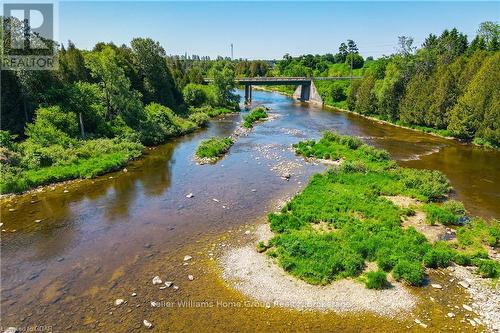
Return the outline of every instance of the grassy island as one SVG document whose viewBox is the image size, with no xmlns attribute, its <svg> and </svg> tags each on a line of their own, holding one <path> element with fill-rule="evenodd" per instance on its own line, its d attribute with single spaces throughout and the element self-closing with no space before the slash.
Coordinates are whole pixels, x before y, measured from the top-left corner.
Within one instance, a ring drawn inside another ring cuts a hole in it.
<svg viewBox="0 0 500 333">
<path fill-rule="evenodd" d="M 233 139 L 229 137 L 213 137 L 202 141 L 198 147 L 196 153 L 196 157 L 199 159 L 216 159 L 220 157 L 225 154 L 234 143 Z"/>
<path fill-rule="evenodd" d="M 289 202 L 280 212 L 269 214 L 268 219 L 275 237 L 261 249 L 273 258 L 288 272 L 312 284 L 327 284 L 334 280 L 349 277 L 361 277 L 369 288 L 382 288 L 385 284 L 386 273 L 391 274 L 394 279 L 418 286 L 424 283 L 425 268 L 445 267 L 454 262 L 460 265 L 475 265 L 482 276 L 497 278 L 500 274 L 500 264 L 488 257 L 487 247 L 498 247 L 500 236 L 500 223 L 496 220 L 486 221 L 482 219 L 466 217 L 461 204 L 440 204 L 436 202 L 444 200 L 451 189 L 449 182 L 443 174 L 437 171 L 412 169 L 399 167 L 385 151 L 376 149 L 363 143 L 360 139 L 326 132 L 321 140 L 300 142 L 294 146 L 297 153 L 304 156 L 342 161 L 341 165 L 330 169 L 323 174 L 315 174 L 306 188 Z M 452 224 L 456 230 L 456 239 L 449 241 L 430 241 L 412 226 L 405 225 L 404 221 L 421 211 L 428 211 L 429 227 L 434 223 Z M 391 198 L 407 198 L 420 204 L 412 208 L 398 206 Z M 378 273 L 363 274 L 367 263 L 376 263 Z"/>
<path fill-rule="evenodd" d="M 252 109 L 250 113 L 244 116 L 244 121 L 243 126 L 246 128 L 252 128 L 254 123 L 260 120 L 268 118 L 268 115 L 266 111 L 266 107 L 260 106 L 253 109 Z"/>
</svg>

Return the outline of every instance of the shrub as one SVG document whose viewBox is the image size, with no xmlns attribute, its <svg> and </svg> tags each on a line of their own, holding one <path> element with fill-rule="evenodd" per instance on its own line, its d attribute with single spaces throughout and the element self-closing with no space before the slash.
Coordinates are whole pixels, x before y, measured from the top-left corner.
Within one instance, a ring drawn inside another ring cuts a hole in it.
<svg viewBox="0 0 500 333">
<path fill-rule="evenodd" d="M 196 108 L 191 107 L 189 110 L 190 114 L 204 113 L 208 115 L 211 118 L 233 113 L 240 111 L 238 110 L 225 108 L 223 107 L 219 107 L 215 108 L 210 106 L 205 106 Z"/>
<path fill-rule="evenodd" d="M 403 186 L 407 188 L 407 193 L 417 198 L 418 199 L 426 202 L 442 198 L 451 190 L 451 186 L 447 178 L 441 172 L 434 170 L 422 170 L 406 168 L 398 168 L 393 171 L 395 176 L 400 180 Z"/>
<path fill-rule="evenodd" d="M 368 272 L 367 275 L 367 279 L 365 283 L 365 286 L 370 289 L 383 289 L 384 287 L 387 283 L 387 276 L 385 272 L 380 270 L 378 271 L 372 272 Z"/>
<path fill-rule="evenodd" d="M 16 137 L 16 135 L 11 135 L 8 131 L 0 130 L 0 147 L 2 147 L 13 151 L 16 150 L 16 145 L 14 141 L 14 140 Z"/>
<path fill-rule="evenodd" d="M 196 84 L 190 83 L 184 87 L 183 92 L 184 101 L 190 106 L 198 107 L 208 102 L 208 97 L 206 91 L 207 87 L 200 84 Z"/>
<path fill-rule="evenodd" d="M 478 268 L 478 272 L 482 277 L 491 278 L 495 278 L 499 276 L 500 276 L 500 263 L 497 262 L 493 260 L 487 259 L 482 259 L 484 260 L 479 260 L 477 263 Z"/>
<path fill-rule="evenodd" d="M 402 214 L 409 217 L 410 216 L 414 216 L 416 215 L 416 211 L 412 208 L 408 207 L 409 208 L 403 208 L 402 210 Z"/>
<path fill-rule="evenodd" d="M 458 253 L 456 253 L 454 259 L 453 257 L 453 261 L 457 264 L 461 266 L 468 266 L 472 265 L 472 260 L 470 256 L 466 254 Z"/>
<path fill-rule="evenodd" d="M 424 255 L 423 260 L 425 266 L 430 268 L 447 267 L 451 262 L 455 256 L 455 253 L 446 244 L 442 242 L 437 242 L 439 243 L 434 244 L 433 248 Z"/>
<path fill-rule="evenodd" d="M 209 139 L 202 141 L 196 151 L 196 156 L 200 158 L 213 158 L 218 157 L 222 155 L 227 152 L 234 142 L 230 137 L 221 138 L 217 137 L 214 137 Z"/>
<path fill-rule="evenodd" d="M 387 272 L 391 271 L 397 262 L 397 261 L 392 254 L 392 251 L 387 248 L 383 248 L 377 252 L 377 264 L 379 268 Z"/>
<path fill-rule="evenodd" d="M 494 246 L 498 246 L 500 239 L 500 221 L 494 219 L 487 221 L 481 218 L 476 217 L 472 219 L 462 227 L 457 230 L 457 239 L 460 246 L 476 250 L 477 251 L 483 251 L 483 245 Z"/>
<path fill-rule="evenodd" d="M 197 126 L 192 122 L 175 115 L 172 110 L 162 105 L 155 103 L 151 103 L 145 107 L 145 115 L 146 119 L 141 122 L 141 142 L 147 145 L 156 145 L 164 142 L 169 138 L 193 131 Z"/>
<path fill-rule="evenodd" d="M 61 110 L 59 106 L 51 106 L 53 107 L 39 108 L 36 112 L 36 118 L 34 122 L 27 125 L 26 134 L 33 142 L 43 146 L 48 146 L 52 144 L 59 144 L 66 147 L 76 143 L 73 138 L 78 132 L 78 127 L 77 116 L 72 112 L 65 112 Z"/>
<path fill-rule="evenodd" d="M 265 252 L 268 248 L 263 241 L 259 241 L 256 246 L 257 251 L 260 253 Z"/>
<path fill-rule="evenodd" d="M 203 113 L 192 113 L 194 114 L 190 114 L 188 118 L 189 120 L 190 121 L 196 124 L 197 126 L 202 127 L 206 126 L 207 125 L 209 121 L 209 117 L 207 114 Z"/>
<path fill-rule="evenodd" d="M 263 107 L 258 107 L 253 109 L 250 113 L 244 116 L 244 121 L 243 126 L 246 128 L 252 128 L 254 123 L 259 120 L 264 119 L 268 117 L 268 115 L 265 108 Z"/>
<path fill-rule="evenodd" d="M 465 209 L 462 203 L 454 200 L 450 200 L 440 205 L 434 204 L 430 204 L 426 205 L 425 210 L 427 216 L 427 220 L 432 226 L 436 223 L 440 223 L 444 225 L 460 225 L 464 217 Z"/>
<path fill-rule="evenodd" d="M 395 279 L 399 281 L 402 280 L 414 286 L 421 286 L 424 278 L 424 272 L 423 268 L 420 263 L 407 261 L 408 260 L 400 260 L 394 267 L 392 274 Z"/>
<path fill-rule="evenodd" d="M 337 102 L 345 100 L 347 96 L 344 90 L 344 87 L 339 85 L 333 85 L 331 88 L 331 97 L 333 101 L 333 102 Z"/>
</svg>

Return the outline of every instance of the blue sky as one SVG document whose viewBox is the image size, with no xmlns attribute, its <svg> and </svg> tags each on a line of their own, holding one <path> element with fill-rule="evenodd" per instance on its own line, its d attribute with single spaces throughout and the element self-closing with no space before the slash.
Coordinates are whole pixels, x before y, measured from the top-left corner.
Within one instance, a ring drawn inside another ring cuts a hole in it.
<svg viewBox="0 0 500 333">
<path fill-rule="evenodd" d="M 116 44 L 129 43 L 133 37 L 150 37 L 160 42 L 169 54 L 194 54 L 211 56 L 230 56 L 230 43 L 234 44 L 234 58 L 263 59 L 280 59 L 286 52 L 290 55 L 336 53 L 339 43 L 347 39 L 354 39 L 363 55 L 376 57 L 394 52 L 399 34 L 412 36 L 419 45 L 429 33 L 439 34 L 443 29 L 455 27 L 469 36 L 474 36 L 480 23 L 487 20 L 498 21 L 500 16 L 500 2 L 397 2 L 393 1 L 381 2 L 333 2 L 241 2 L 185 2 L 148 2 L 116 1 L 112 2 L 90 1 L 85 2 L 61 1 L 59 5 L 59 39 L 64 42 L 70 39 L 79 47 L 89 49 L 98 41 L 112 41 Z"/>
</svg>

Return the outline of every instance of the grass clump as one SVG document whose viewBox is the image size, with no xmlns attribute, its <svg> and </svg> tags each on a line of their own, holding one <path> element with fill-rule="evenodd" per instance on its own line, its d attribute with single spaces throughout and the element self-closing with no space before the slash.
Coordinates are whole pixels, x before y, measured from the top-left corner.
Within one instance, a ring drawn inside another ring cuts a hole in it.
<svg viewBox="0 0 500 333">
<path fill-rule="evenodd" d="M 424 277 L 424 270 L 421 264 L 417 262 L 413 262 L 406 260 L 400 260 L 394 267 L 392 274 L 394 278 L 398 281 L 404 281 L 413 286 L 418 286 L 422 285 Z"/>
<path fill-rule="evenodd" d="M 425 210 L 427 218 L 427 222 L 432 225 L 435 225 L 436 223 L 440 223 L 444 225 L 461 225 L 464 221 L 466 211 L 462 203 L 454 200 L 449 200 L 440 205 L 432 203 L 426 205 Z"/>
<path fill-rule="evenodd" d="M 478 217 L 473 218 L 462 227 L 457 229 L 457 238 L 460 250 L 467 250 L 470 252 L 477 252 L 484 251 L 484 246 L 497 247 L 500 245 L 500 221 L 495 219 L 488 221 Z"/>
<path fill-rule="evenodd" d="M 263 241 L 259 241 L 256 246 L 257 251 L 260 253 L 265 252 L 268 248 L 268 247 Z"/>
<path fill-rule="evenodd" d="M 500 276 L 500 264 L 496 261 L 488 259 L 479 259 L 477 263 L 477 267 L 478 267 L 477 271 L 482 277 L 489 278 L 496 278 Z"/>
<path fill-rule="evenodd" d="M 198 147 L 195 155 L 199 158 L 216 158 L 221 156 L 225 154 L 233 144 L 235 142 L 229 137 L 213 137 L 202 141 Z"/>
<path fill-rule="evenodd" d="M 267 119 L 268 115 L 266 111 L 266 107 L 260 106 L 251 110 L 250 113 L 244 116 L 244 121 L 243 126 L 246 128 L 252 128 L 254 123 L 259 120 L 263 119 Z"/>
<path fill-rule="evenodd" d="M 386 284 L 388 283 L 387 280 L 387 275 L 384 271 L 378 270 L 380 271 L 369 272 L 367 273 L 366 278 L 365 284 L 366 288 L 371 289 L 383 289 Z"/>
<path fill-rule="evenodd" d="M 424 255 L 423 260 L 425 266 L 431 268 L 448 267 L 455 256 L 455 252 L 446 244 L 442 242 L 437 242 L 430 251 L 429 251 Z"/>
</svg>

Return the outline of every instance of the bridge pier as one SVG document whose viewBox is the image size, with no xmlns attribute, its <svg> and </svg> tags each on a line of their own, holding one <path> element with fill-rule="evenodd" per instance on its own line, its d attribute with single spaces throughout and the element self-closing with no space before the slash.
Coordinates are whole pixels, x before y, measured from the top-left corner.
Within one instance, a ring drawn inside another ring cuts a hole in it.
<svg viewBox="0 0 500 333">
<path fill-rule="evenodd" d="M 303 102 L 311 102 L 322 105 L 323 101 L 315 86 L 313 81 L 311 79 L 311 81 L 304 83 L 300 84 L 296 89 L 293 95 L 293 98 Z"/>
<path fill-rule="evenodd" d="M 245 104 L 250 104 L 252 99 L 252 85 L 245 85 Z"/>
</svg>

